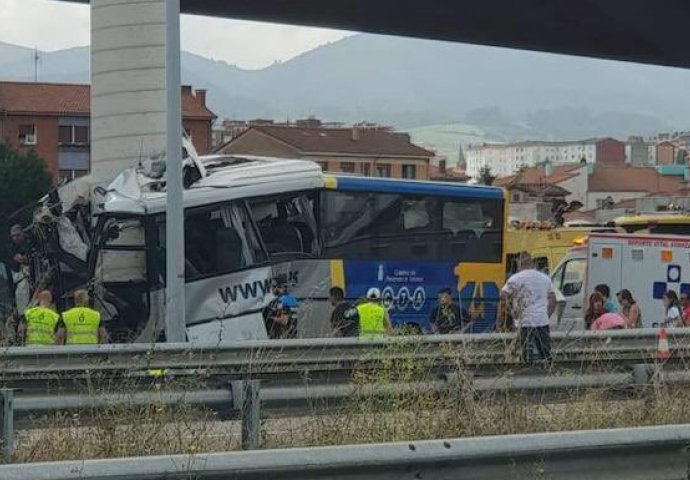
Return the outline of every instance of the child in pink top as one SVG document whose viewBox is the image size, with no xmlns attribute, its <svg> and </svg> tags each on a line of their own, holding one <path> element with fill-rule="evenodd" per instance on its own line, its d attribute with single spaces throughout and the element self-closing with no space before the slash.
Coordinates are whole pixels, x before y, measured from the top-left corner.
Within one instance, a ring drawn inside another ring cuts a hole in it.
<svg viewBox="0 0 690 480">
<path fill-rule="evenodd" d="M 602 330 L 621 329 L 625 329 L 627 325 L 626 319 L 617 313 L 607 313 L 598 317 L 594 322 L 591 327 L 592 330 Z"/>
</svg>

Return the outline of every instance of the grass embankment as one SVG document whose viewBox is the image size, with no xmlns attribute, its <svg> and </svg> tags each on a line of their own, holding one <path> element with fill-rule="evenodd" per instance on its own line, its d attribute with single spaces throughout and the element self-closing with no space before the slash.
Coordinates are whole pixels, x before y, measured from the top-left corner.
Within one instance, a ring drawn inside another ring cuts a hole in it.
<svg viewBox="0 0 690 480">
<path fill-rule="evenodd" d="M 398 360 L 384 361 L 374 368 L 367 363 L 353 373 L 351 394 L 337 405 L 329 406 L 317 401 L 299 417 L 265 419 L 262 428 L 264 448 L 275 448 L 414 440 L 508 434 L 684 423 L 690 423 L 690 393 L 684 386 L 666 385 L 661 380 L 631 396 L 609 388 L 576 388 L 558 398 L 548 395 L 512 393 L 507 391 L 476 392 L 472 382 L 463 373 L 468 368 L 465 353 L 450 347 L 444 352 L 446 369 L 451 371 L 450 380 L 438 387 L 438 358 L 433 363 L 419 359 L 409 345 L 391 345 L 391 351 Z M 118 385 L 108 387 L 91 387 L 94 394 L 118 392 L 126 398 L 121 405 L 104 409 L 85 409 L 76 414 L 57 413 L 33 419 L 32 429 L 19 431 L 17 450 L 12 462 L 26 462 L 167 454 L 188 454 L 239 449 L 239 426 L 237 421 L 223 421 L 214 413 L 186 402 L 183 398 L 173 406 L 154 405 L 140 406 L 128 401 L 127 390 L 142 391 L 142 386 Z M 188 380 L 180 384 L 173 380 L 165 388 L 191 391 L 200 385 Z M 601 369 L 606 360 L 602 355 L 601 362 L 591 362 L 573 370 L 579 372 Z M 545 374 L 561 376 L 570 374 L 562 369 Z M 418 386 L 435 380 L 437 388 Z M 395 388 L 405 384 L 417 385 L 417 388 Z M 160 385 L 147 387 L 159 391 Z M 505 353 L 509 359 L 513 354 L 512 350 Z"/>
</svg>

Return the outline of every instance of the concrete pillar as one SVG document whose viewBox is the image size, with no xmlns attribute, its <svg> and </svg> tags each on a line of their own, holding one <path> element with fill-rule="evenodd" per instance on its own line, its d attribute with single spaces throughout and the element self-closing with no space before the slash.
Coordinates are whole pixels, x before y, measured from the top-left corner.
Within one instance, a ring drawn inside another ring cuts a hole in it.
<svg viewBox="0 0 690 480">
<path fill-rule="evenodd" d="M 91 0 L 91 171 L 95 183 L 106 183 L 124 169 L 137 164 L 140 159 L 164 152 L 165 148 L 166 105 L 165 84 L 165 0 Z"/>
</svg>

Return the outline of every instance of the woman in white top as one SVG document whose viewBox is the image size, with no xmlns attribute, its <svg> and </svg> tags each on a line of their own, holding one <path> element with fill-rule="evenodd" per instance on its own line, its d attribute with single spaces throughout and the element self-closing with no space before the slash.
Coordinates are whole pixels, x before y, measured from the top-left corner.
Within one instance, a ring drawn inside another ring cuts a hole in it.
<svg viewBox="0 0 690 480">
<path fill-rule="evenodd" d="M 670 327 L 677 326 L 681 321 L 681 315 L 679 305 L 680 305 L 678 297 L 675 291 L 669 290 L 664 293 L 663 300 L 664 305 L 666 310 L 665 313 L 665 318 L 662 326 Z"/>
</svg>

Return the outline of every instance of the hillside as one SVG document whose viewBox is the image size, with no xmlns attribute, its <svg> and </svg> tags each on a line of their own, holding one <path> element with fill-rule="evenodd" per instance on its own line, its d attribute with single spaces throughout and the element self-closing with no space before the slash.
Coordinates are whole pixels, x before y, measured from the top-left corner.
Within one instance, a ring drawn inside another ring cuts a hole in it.
<svg viewBox="0 0 690 480">
<path fill-rule="evenodd" d="M 281 119 L 315 115 L 327 120 L 351 122 L 365 120 L 389 123 L 401 128 L 460 123 L 468 125 L 492 139 L 537 138 L 571 138 L 605 134 L 617 136 L 688 127 L 686 117 L 690 101 L 685 93 L 690 80 L 690 71 L 685 70 L 459 44 L 360 34 L 320 47 L 287 61 L 259 70 L 251 71 L 189 53 L 183 53 L 183 81 L 209 90 L 209 103 L 219 116 L 240 119 L 259 117 Z M 39 79 L 44 81 L 89 82 L 89 53 L 87 47 L 40 54 Z M 0 79 L 33 79 L 32 50 L 0 43 Z"/>
</svg>

